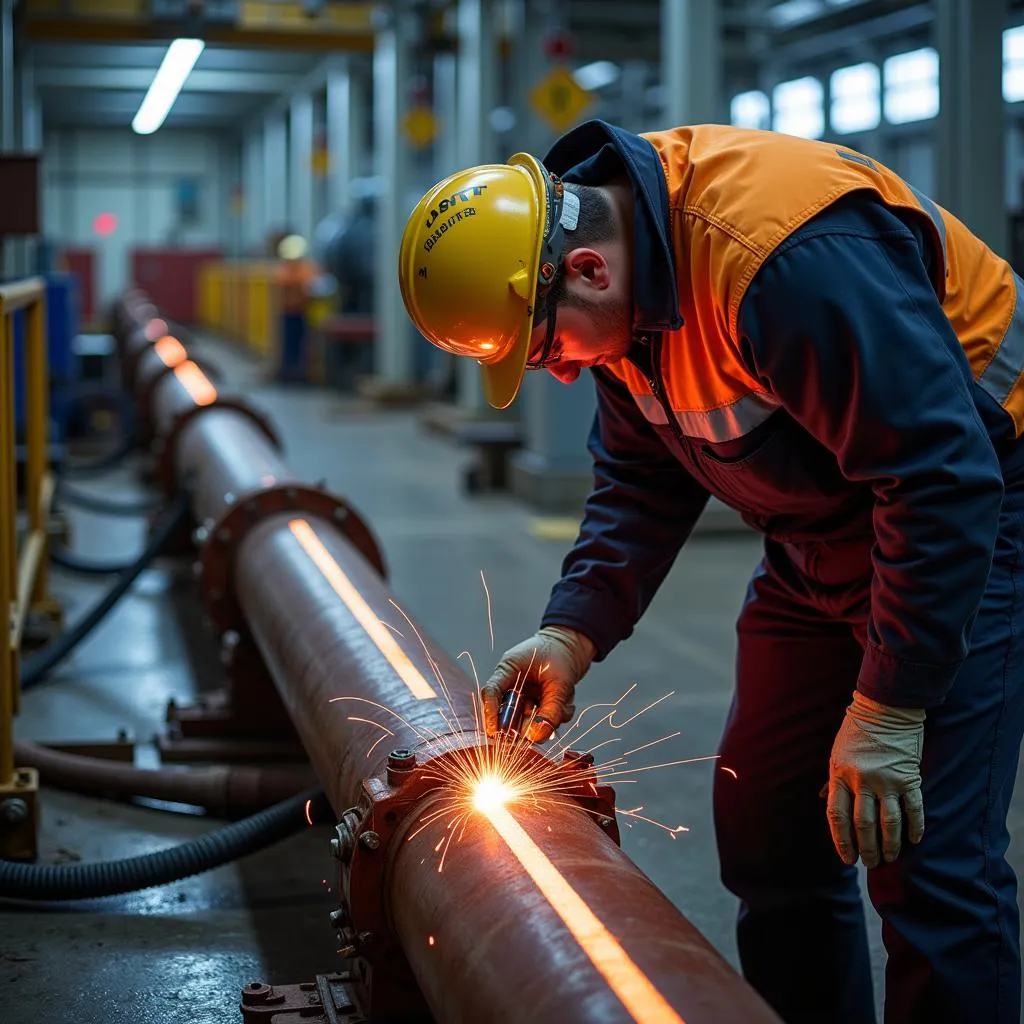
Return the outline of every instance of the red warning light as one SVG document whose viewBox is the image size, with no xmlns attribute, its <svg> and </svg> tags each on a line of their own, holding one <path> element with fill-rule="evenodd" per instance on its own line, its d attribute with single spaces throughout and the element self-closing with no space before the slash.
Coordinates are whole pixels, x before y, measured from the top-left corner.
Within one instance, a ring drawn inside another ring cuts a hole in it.
<svg viewBox="0 0 1024 1024">
<path fill-rule="evenodd" d="M 93 229 L 95 234 L 99 236 L 108 236 L 114 233 L 117 227 L 117 216 L 111 213 L 101 213 L 96 216 L 93 222 Z"/>
</svg>

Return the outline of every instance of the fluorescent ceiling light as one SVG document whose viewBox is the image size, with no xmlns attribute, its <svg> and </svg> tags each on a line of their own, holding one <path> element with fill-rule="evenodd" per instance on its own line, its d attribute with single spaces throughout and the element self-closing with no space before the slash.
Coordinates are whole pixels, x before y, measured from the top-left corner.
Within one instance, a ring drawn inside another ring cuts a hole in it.
<svg viewBox="0 0 1024 1024">
<path fill-rule="evenodd" d="M 156 131 L 163 123 L 205 46 L 201 39 L 176 39 L 169 47 L 142 103 L 132 122 L 133 131 L 140 134 L 150 134 Z"/>
<path fill-rule="evenodd" d="M 573 78 L 580 87 L 589 91 L 598 90 L 613 83 L 619 78 L 620 70 L 616 64 L 606 60 L 601 60 L 584 65 L 573 72 Z"/>
</svg>

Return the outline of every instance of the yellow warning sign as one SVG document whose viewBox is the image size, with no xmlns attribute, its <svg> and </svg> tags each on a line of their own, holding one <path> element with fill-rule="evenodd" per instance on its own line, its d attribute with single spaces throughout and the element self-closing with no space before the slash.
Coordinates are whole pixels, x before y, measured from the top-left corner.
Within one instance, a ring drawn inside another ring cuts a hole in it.
<svg viewBox="0 0 1024 1024">
<path fill-rule="evenodd" d="M 324 177 L 330 169 L 330 157 L 328 149 L 322 145 L 317 145 L 313 150 L 311 157 L 311 168 L 315 176 L 320 177 Z"/>
<path fill-rule="evenodd" d="M 422 105 L 414 107 L 407 112 L 403 120 L 403 128 L 407 137 L 414 148 L 421 148 L 430 144 L 436 136 L 438 127 L 437 120 L 429 107 Z"/>
<path fill-rule="evenodd" d="M 568 69 L 557 65 L 531 90 L 530 101 L 535 110 L 544 118 L 554 131 L 563 132 L 573 125 L 592 102 L 593 98 L 591 94 L 577 83 Z"/>
</svg>

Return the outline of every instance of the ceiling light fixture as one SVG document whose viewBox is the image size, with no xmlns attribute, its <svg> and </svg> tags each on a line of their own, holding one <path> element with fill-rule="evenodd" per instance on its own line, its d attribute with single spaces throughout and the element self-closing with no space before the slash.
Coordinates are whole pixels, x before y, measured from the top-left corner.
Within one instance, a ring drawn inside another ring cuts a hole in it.
<svg viewBox="0 0 1024 1024">
<path fill-rule="evenodd" d="M 162 125 L 205 46 L 201 39 L 175 39 L 169 47 L 140 107 L 132 122 L 132 128 L 136 133 L 145 135 L 153 133 Z"/>
</svg>

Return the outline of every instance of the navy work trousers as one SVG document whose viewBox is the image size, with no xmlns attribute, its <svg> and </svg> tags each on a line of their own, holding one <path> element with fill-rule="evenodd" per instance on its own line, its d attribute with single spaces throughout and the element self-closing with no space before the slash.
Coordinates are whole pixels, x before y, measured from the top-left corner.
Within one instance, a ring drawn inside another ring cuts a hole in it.
<svg viewBox="0 0 1024 1024">
<path fill-rule="evenodd" d="M 875 1016 L 865 924 L 855 868 L 844 865 L 833 847 L 821 790 L 827 781 L 830 751 L 856 682 L 869 603 L 870 543 L 790 545 L 767 541 L 763 561 L 752 579 L 738 626 L 737 688 L 721 746 L 721 763 L 737 773 L 715 772 L 715 819 L 723 882 L 741 900 L 737 942 L 744 974 L 788 1024 L 874 1024 Z M 989 582 L 971 636 L 971 651 L 944 703 L 927 713 L 922 764 L 925 834 L 919 846 L 905 842 L 898 860 L 867 871 L 869 897 L 882 919 L 886 951 L 885 1024 L 1016 1024 L 1020 1018 L 1020 946 L 1015 874 L 1005 859 L 1009 838 L 1006 823 L 1024 727 L 1024 483 L 1008 483 Z"/>
<path fill-rule="evenodd" d="M 307 378 L 307 321 L 304 313 L 284 313 L 281 318 L 281 364 L 279 368 L 279 380 L 291 382 L 304 382 Z"/>
</svg>

